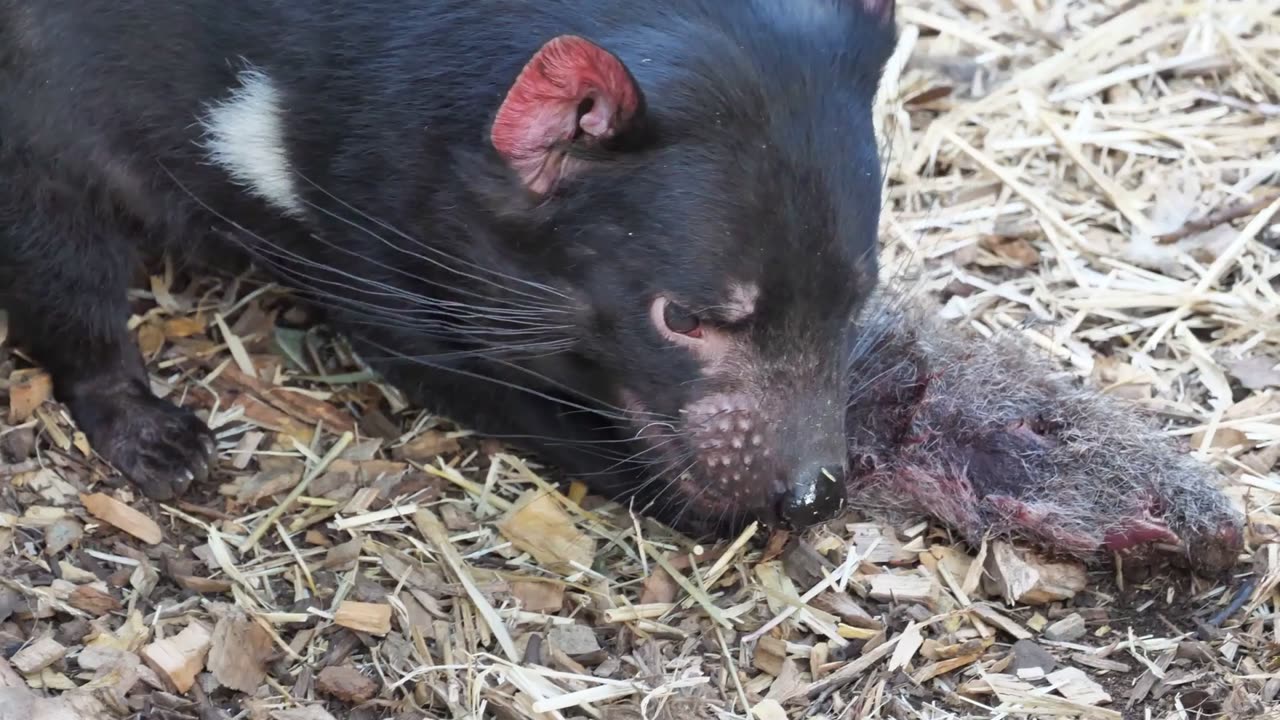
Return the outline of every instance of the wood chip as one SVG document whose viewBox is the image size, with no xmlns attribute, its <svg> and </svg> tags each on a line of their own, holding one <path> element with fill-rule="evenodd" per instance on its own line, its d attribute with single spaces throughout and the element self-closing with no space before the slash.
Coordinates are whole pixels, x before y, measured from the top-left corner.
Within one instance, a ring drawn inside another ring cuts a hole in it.
<svg viewBox="0 0 1280 720">
<path fill-rule="evenodd" d="M 10 375 L 8 388 L 9 400 L 9 422 L 15 425 L 25 423 L 33 417 L 37 408 L 52 397 L 52 378 L 47 372 L 37 369 L 16 370 Z"/>
<path fill-rule="evenodd" d="M 120 610 L 123 606 L 116 598 L 107 592 L 92 585 L 86 584 L 77 587 L 68 598 L 68 604 L 89 614 L 96 617 Z"/>
<path fill-rule="evenodd" d="M 520 550 L 530 553 L 542 566 L 567 574 L 591 567 L 595 554 L 595 540 L 577 528 L 573 519 L 558 501 L 545 492 L 532 490 L 522 495 L 515 505 L 495 526 Z"/>
<path fill-rule="evenodd" d="M 923 667 L 912 674 L 912 681 L 919 685 L 923 684 L 931 680 L 972 664 L 982 657 L 981 653 L 975 653 L 933 663 Z"/>
<path fill-rule="evenodd" d="M 756 668 L 775 677 L 779 676 L 782 672 L 784 663 L 787 658 L 786 642 L 776 637 L 767 634 L 759 639 L 752 654 L 752 665 Z"/>
<path fill-rule="evenodd" d="M 940 588 L 932 578 L 918 574 L 902 574 L 884 573 L 870 577 L 870 596 L 874 599 L 884 602 L 911 603 L 919 603 L 931 608 L 935 606 Z"/>
<path fill-rule="evenodd" d="M 343 601 L 337 609 L 334 615 L 335 624 L 354 630 L 380 636 L 387 635 L 391 630 L 392 607 L 386 604 L 349 601 Z"/>
<path fill-rule="evenodd" d="M 1022 670 L 1034 668 L 1046 673 L 1053 671 L 1057 665 L 1056 659 L 1049 653 L 1032 640 L 1024 639 L 1016 642 L 1011 649 L 1011 661 L 1007 669 L 1015 673 Z"/>
<path fill-rule="evenodd" d="M 599 652 L 601 647 L 595 633 L 591 628 L 584 625 L 575 623 L 571 625 L 558 626 L 551 629 L 548 638 L 556 647 L 570 657 L 576 660 Z"/>
<path fill-rule="evenodd" d="M 1031 551 L 1003 542 L 996 542 L 992 545 L 986 568 L 991 582 L 995 583 L 994 594 L 1004 597 L 1007 602 L 1031 605 L 1043 605 L 1072 598 L 1087 586 L 1087 576 L 1083 564 L 1076 562 L 1051 562 Z"/>
<path fill-rule="evenodd" d="M 875 564 L 900 563 L 913 561 L 916 557 L 916 553 L 904 549 L 893 528 L 879 523 L 851 523 L 846 526 L 849 533 L 849 539 L 854 543 L 856 552 L 868 562 Z"/>
<path fill-rule="evenodd" d="M 1126 706 L 1131 708 L 1134 704 L 1142 701 L 1149 693 L 1159 679 L 1158 675 L 1149 668 L 1138 680 L 1129 696 Z M 1167 670 L 1177 654 L 1177 649 L 1170 649 L 1161 654 L 1156 660 L 1153 665 L 1162 673 Z"/>
<path fill-rule="evenodd" d="M 511 592 L 519 601 L 522 609 L 529 612 L 539 612 L 556 613 L 564 606 L 565 586 L 562 582 L 552 581 L 527 580 L 511 582 Z"/>
<path fill-rule="evenodd" d="M 1033 635 L 1015 621 L 1007 617 L 991 606 L 980 603 L 971 606 L 970 610 L 987 622 L 1019 640 L 1031 639 Z"/>
<path fill-rule="evenodd" d="M 209 630 L 201 623 L 193 621 L 175 636 L 156 641 L 144 648 L 141 654 L 145 662 L 163 680 L 170 690 L 182 694 L 186 693 L 194 683 L 198 673 L 204 670 L 205 659 L 210 648 L 212 636 Z"/>
<path fill-rule="evenodd" d="M 282 710 L 272 710 L 269 717 L 273 720 L 336 720 L 333 715 L 323 708 L 317 705 L 311 705 L 303 707 L 286 709 Z"/>
<path fill-rule="evenodd" d="M 67 650 L 63 645 L 48 637 L 43 637 L 19 650 L 11 659 L 12 665 L 19 671 L 27 675 L 31 675 L 39 672 L 59 661 L 65 656 Z"/>
<path fill-rule="evenodd" d="M 901 669 L 905 669 L 913 659 L 923 643 L 923 637 L 918 623 L 912 622 L 898 638 L 898 642 L 888 662 L 887 669 L 891 672 Z"/>
<path fill-rule="evenodd" d="M 1098 670 L 1114 672 L 1124 674 L 1130 673 L 1134 668 L 1129 664 L 1098 656 L 1091 653 L 1082 653 L 1073 653 L 1069 658 L 1074 662 Z"/>
<path fill-rule="evenodd" d="M 1043 634 L 1046 639 L 1056 642 L 1071 642 L 1084 636 L 1087 632 L 1085 620 L 1079 613 L 1073 613 L 1051 624 L 1044 629 Z"/>
<path fill-rule="evenodd" d="M 1063 668 L 1047 675 L 1047 679 L 1063 697 L 1073 702 L 1085 705 L 1097 705 L 1111 702 L 1112 698 L 1101 685 L 1092 680 L 1082 671 L 1076 668 Z"/>
<path fill-rule="evenodd" d="M 751 708 L 751 715 L 757 720 L 788 720 L 788 716 L 782 705 L 776 699 L 765 699 Z"/>
<path fill-rule="evenodd" d="M 101 493 L 96 493 L 91 495 L 80 494 L 80 500 L 89 513 L 100 520 L 151 545 L 159 544 L 163 539 L 163 533 L 157 523 L 137 510 L 111 496 Z"/>
<path fill-rule="evenodd" d="M 838 687 L 853 680 L 891 654 L 902 636 L 900 635 L 890 640 L 880 644 L 867 651 L 860 657 L 853 661 L 846 664 L 824 678 L 817 680 L 790 696 L 795 697 L 806 695 L 812 698 L 830 687 Z"/>
</svg>

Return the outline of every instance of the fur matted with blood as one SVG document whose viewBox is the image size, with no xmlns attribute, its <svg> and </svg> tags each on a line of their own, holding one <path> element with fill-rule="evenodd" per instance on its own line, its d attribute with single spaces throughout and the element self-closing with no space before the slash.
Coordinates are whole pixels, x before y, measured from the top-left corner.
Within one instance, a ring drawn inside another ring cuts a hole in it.
<svg viewBox="0 0 1280 720">
<path fill-rule="evenodd" d="M 854 383 L 848 413 L 850 460 L 849 493 L 853 505 L 885 511 L 925 511 L 976 545 L 985 537 L 1026 541 L 1054 554 L 1092 560 L 1112 552 L 1154 557 L 1162 546 L 1176 549 L 1195 570 L 1210 574 L 1232 568 L 1244 544 L 1243 518 L 1220 488 L 1218 472 L 1180 447 L 1135 406 L 1074 379 L 1008 332 L 985 338 L 939 322 L 922 303 L 904 302 L 888 287 L 875 298 L 862 317 L 861 338 L 850 360 Z"/>
</svg>

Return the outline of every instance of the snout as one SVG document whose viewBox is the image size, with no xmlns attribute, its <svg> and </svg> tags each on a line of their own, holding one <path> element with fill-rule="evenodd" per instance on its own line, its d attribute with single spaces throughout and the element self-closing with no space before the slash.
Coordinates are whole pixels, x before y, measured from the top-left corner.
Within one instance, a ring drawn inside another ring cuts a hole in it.
<svg viewBox="0 0 1280 720">
<path fill-rule="evenodd" d="M 780 521 L 789 529 L 800 530 L 835 518 L 840 514 L 846 503 L 845 477 L 847 469 L 844 461 L 832 461 L 803 464 L 787 484 L 787 489 L 779 500 L 777 513 Z"/>
</svg>

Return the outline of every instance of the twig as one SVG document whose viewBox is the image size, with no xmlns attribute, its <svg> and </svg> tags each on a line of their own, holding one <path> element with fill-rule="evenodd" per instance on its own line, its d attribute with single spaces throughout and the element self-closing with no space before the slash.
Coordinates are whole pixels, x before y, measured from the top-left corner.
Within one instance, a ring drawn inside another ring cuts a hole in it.
<svg viewBox="0 0 1280 720">
<path fill-rule="evenodd" d="M 320 461 L 314 464 L 284 500 L 263 519 L 240 546 L 239 550 L 243 553 L 249 552 L 267 531 L 297 500 L 305 491 L 312 481 L 322 473 L 346 448 L 354 439 L 353 433 L 345 432 Z"/>
<path fill-rule="evenodd" d="M 1247 216 L 1261 209 L 1280 196 L 1277 192 L 1252 201 L 1232 205 L 1212 212 L 1201 219 L 1190 221 L 1176 231 L 1157 236 L 1157 240 L 1162 244 L 1171 244 L 1197 233 L 1202 232 Z"/>
</svg>

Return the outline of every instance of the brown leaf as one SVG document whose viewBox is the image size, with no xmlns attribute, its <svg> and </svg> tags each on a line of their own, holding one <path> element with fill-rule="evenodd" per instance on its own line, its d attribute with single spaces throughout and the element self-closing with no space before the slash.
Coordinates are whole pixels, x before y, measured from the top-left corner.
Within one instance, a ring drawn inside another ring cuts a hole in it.
<svg viewBox="0 0 1280 720">
<path fill-rule="evenodd" d="M 949 96 L 951 95 L 954 89 L 952 86 L 944 85 L 929 88 L 912 96 L 903 102 L 905 106 L 913 106 L 924 105 Z"/>
<path fill-rule="evenodd" d="M 185 338 L 202 334 L 207 330 L 207 321 L 201 316 L 183 316 L 167 319 L 164 323 L 164 334 L 168 339 Z"/>
<path fill-rule="evenodd" d="M 362 551 L 364 540 L 358 536 L 347 542 L 330 548 L 321 564 L 321 568 L 333 570 L 346 570 L 353 566 Z"/>
<path fill-rule="evenodd" d="M 1235 428 L 1224 428 L 1220 427 L 1215 429 L 1210 446 L 1214 448 L 1251 447 L 1252 443 L 1244 432 Z M 1191 442 L 1194 447 L 1202 447 L 1207 431 L 1199 431 L 1191 435 Z"/>
<path fill-rule="evenodd" d="M 987 235 L 982 238 L 980 242 L 983 247 L 995 255 L 1010 262 L 1016 267 L 1030 267 L 1036 265 L 1039 261 L 1040 257 L 1038 252 L 1026 238 L 1008 238 L 991 235 Z"/>
<path fill-rule="evenodd" d="M 266 677 L 266 666 L 273 653 L 273 641 L 269 633 L 239 608 L 234 608 L 219 620 L 214 628 L 207 666 L 224 687 L 250 694 L 256 691 Z"/>
<path fill-rule="evenodd" d="M 679 587 L 675 580 L 663 569 L 655 567 L 651 573 L 643 580 L 639 604 L 668 604 L 673 602 L 679 591 Z"/>
<path fill-rule="evenodd" d="M 564 604 L 565 585 L 559 582 L 531 580 L 516 580 L 511 583 L 512 594 L 520 601 L 521 609 L 528 612 L 558 612 Z"/>
<path fill-rule="evenodd" d="M 149 358 L 153 357 L 163 349 L 166 340 L 165 331 L 153 323 L 147 322 L 137 328 L 137 341 L 140 351 L 144 357 Z"/>
<path fill-rule="evenodd" d="M 212 383 L 215 388 L 241 391 L 247 395 L 251 395 L 288 415 L 297 422 L 313 425 L 317 419 L 323 420 L 326 428 L 335 432 L 356 431 L 355 421 L 348 415 L 326 402 L 283 387 L 273 386 L 267 382 L 246 375 L 233 365 L 228 365 Z"/>
<path fill-rule="evenodd" d="M 780 556 L 790 540 L 790 533 L 785 530 L 775 530 L 770 535 L 768 539 L 760 561 L 761 564 L 766 563 Z"/>
</svg>

